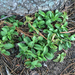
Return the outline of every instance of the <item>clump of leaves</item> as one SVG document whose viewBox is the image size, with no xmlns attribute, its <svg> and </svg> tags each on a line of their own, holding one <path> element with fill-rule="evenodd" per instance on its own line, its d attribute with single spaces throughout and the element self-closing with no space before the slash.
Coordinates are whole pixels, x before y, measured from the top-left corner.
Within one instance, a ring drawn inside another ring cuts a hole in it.
<svg viewBox="0 0 75 75">
<path fill-rule="evenodd" d="M 0 50 L 1 54 L 4 54 L 9 56 L 10 54 L 10 52 L 6 50 L 10 49 L 14 47 L 14 44 L 8 43 L 4 44 L 2 40 L 0 40 Z"/>
<path fill-rule="evenodd" d="M 15 57 L 22 57 L 22 60 L 25 60 L 25 64 L 27 67 L 28 68 L 32 69 L 36 67 L 40 67 L 42 66 L 41 62 L 43 61 L 47 61 L 48 58 L 50 60 L 54 58 L 54 53 L 57 52 L 57 47 L 60 52 L 62 49 L 66 50 L 71 47 L 71 41 L 74 41 L 75 39 L 75 34 L 71 35 L 70 33 L 63 33 L 61 32 L 66 32 L 68 31 L 67 27 L 68 23 L 67 21 L 68 17 L 67 18 L 67 14 L 65 11 L 64 13 L 60 12 L 57 10 L 54 12 L 50 11 L 46 12 L 46 13 L 40 10 L 39 11 L 38 13 L 35 13 L 35 20 L 33 20 L 33 17 L 26 16 L 26 22 L 25 20 L 24 25 L 28 24 L 29 30 L 29 32 L 33 32 L 33 31 L 36 33 L 33 33 L 33 37 L 30 38 L 26 36 L 22 35 L 22 37 L 19 37 L 19 40 L 20 42 L 23 41 L 23 43 L 18 43 L 19 49 L 19 54 Z M 13 47 L 13 45 L 11 43 L 7 42 L 8 40 L 11 41 L 13 40 L 14 42 L 14 36 L 17 35 L 18 35 L 16 31 L 15 32 L 15 27 L 19 27 L 18 26 L 23 24 L 23 23 L 18 21 L 18 20 L 14 20 L 10 18 L 6 19 L 7 22 L 8 20 L 11 24 L 12 22 L 14 26 L 12 27 L 5 26 L 3 27 L 1 32 L 3 44 L 0 49 L 1 53 L 3 53 L 7 55 L 9 55 L 9 53 L 7 52 L 8 54 L 6 54 L 5 49 L 9 49 Z M 58 55 L 56 59 L 52 60 L 55 62 L 62 62 L 64 58 L 66 55 L 63 51 L 62 53 Z M 11 46 L 7 48 L 5 45 L 9 45 Z M 15 17 L 13 18 L 15 19 Z"/>
<path fill-rule="evenodd" d="M 9 17 L 5 19 L 5 22 L 13 23 L 14 26 L 18 27 L 24 24 L 22 23 L 24 22 L 19 22 L 19 20 L 14 19 L 17 17 L 13 15 L 14 16 Z M 2 15 L 1 18 L 5 17 L 5 15 Z"/>
<path fill-rule="evenodd" d="M 26 58 L 30 60 L 26 62 L 26 65 L 32 69 L 32 68 L 37 67 L 38 67 L 38 66 L 31 64 L 33 59 L 33 63 L 34 61 L 36 65 L 38 62 L 39 60 L 39 62 L 44 61 L 46 61 L 46 59 L 51 59 L 49 60 L 53 59 L 54 55 L 54 54 L 57 50 L 57 47 L 59 51 L 63 49 L 67 50 L 67 49 L 71 47 L 71 41 L 75 40 L 74 35 L 70 36 L 72 35 L 69 33 L 63 33 L 61 32 L 66 32 L 68 31 L 67 27 L 68 23 L 67 21 L 68 17 L 66 12 L 63 13 L 58 11 L 57 9 L 55 12 L 49 11 L 45 13 L 42 11 L 40 9 L 38 13 L 35 13 L 35 18 L 37 18 L 33 21 L 33 25 L 31 21 L 33 20 L 31 19 L 33 18 L 28 17 L 25 18 L 28 20 L 26 20 L 24 24 L 28 23 L 29 31 L 30 32 L 34 31 L 38 32 L 36 31 L 40 32 L 40 30 L 43 35 L 44 33 L 44 35 L 47 39 L 47 40 L 43 38 L 43 39 L 42 41 L 38 41 L 38 39 L 36 38 L 34 39 L 38 42 L 34 43 L 33 40 L 28 42 L 26 38 L 27 38 L 26 36 L 24 41 L 26 42 L 26 45 L 24 45 L 25 46 L 29 46 L 27 48 L 27 50 L 30 50 L 32 55 L 32 52 L 33 54 L 37 55 L 37 56 L 30 58 L 31 56 L 28 58 Z M 66 55 L 65 53 L 60 53 L 62 54 L 59 54 L 57 58 L 52 61 L 56 62 L 62 62 L 64 58 Z M 23 50 L 22 46 L 23 48 L 23 45 L 20 46 L 20 44 L 19 44 L 20 48 L 22 48 Z M 34 52 L 36 53 L 33 53 L 32 50 L 36 51 Z M 25 58 L 27 56 L 26 54 Z M 28 19 L 29 18 L 29 21 Z"/>
<path fill-rule="evenodd" d="M 25 63 L 26 66 L 27 64 L 27 68 L 28 68 L 32 69 L 36 67 L 41 67 L 42 66 L 40 62 L 42 61 L 46 61 L 46 56 L 47 58 L 51 59 L 54 57 L 52 56 L 48 53 L 48 47 L 44 45 L 46 44 L 41 44 L 45 42 L 43 42 L 43 37 L 39 36 L 38 37 L 34 36 L 30 39 L 29 37 L 22 38 L 25 43 L 26 44 L 20 43 L 18 43 L 19 47 L 19 51 L 21 52 L 17 55 L 17 57 L 21 57 L 22 55 L 22 59 L 27 59 Z M 44 51 L 43 52 L 43 50 L 44 50 Z M 47 50 L 47 51 L 46 52 L 46 50 Z M 50 57 L 51 58 L 49 58 L 49 57 Z"/>
<path fill-rule="evenodd" d="M 8 26 L 4 26 L 2 29 L 1 33 L 2 37 L 2 39 L 5 43 L 7 41 L 14 42 L 14 39 L 16 35 L 17 35 L 19 34 L 15 31 L 15 27 L 14 26 L 10 27 Z"/>
</svg>

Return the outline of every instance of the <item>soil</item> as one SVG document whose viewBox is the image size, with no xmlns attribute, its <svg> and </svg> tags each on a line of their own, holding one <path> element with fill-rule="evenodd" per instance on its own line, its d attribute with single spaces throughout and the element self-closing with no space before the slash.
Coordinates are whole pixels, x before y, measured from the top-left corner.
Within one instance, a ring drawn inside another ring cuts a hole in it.
<svg viewBox="0 0 75 75">
<path fill-rule="evenodd" d="M 70 49 L 66 50 L 66 56 L 63 62 L 59 63 L 61 62 L 58 62 L 56 63 L 51 60 L 45 61 L 47 62 L 42 62 L 42 67 L 33 69 L 34 70 L 27 69 L 24 65 L 24 61 L 20 60 L 22 59 L 20 58 L 13 57 L 16 55 L 14 54 L 11 56 L 6 56 L 2 54 L 2 56 L 0 53 L 0 75 L 75 75 L 75 42 L 72 42 L 72 47 Z M 75 13 L 74 9 L 75 11 L 75 3 L 74 2 L 70 2 L 72 1 L 70 0 L 64 5 L 67 7 L 68 4 L 68 6 L 73 5 L 69 8 L 68 9 L 67 11 L 65 7 L 65 9 L 64 10 L 68 12 L 69 16 L 70 14 L 71 16 L 68 17 L 73 21 L 75 20 L 75 16 L 72 16 L 75 15 L 75 14 L 71 12 L 74 11 Z M 68 20 L 69 22 L 69 26 L 68 27 L 70 28 L 75 27 L 74 24 L 75 22 L 70 22 L 70 20 Z M 73 9 L 74 10 L 71 9 L 72 7 Z M 74 17 L 73 19 L 71 18 Z"/>
</svg>

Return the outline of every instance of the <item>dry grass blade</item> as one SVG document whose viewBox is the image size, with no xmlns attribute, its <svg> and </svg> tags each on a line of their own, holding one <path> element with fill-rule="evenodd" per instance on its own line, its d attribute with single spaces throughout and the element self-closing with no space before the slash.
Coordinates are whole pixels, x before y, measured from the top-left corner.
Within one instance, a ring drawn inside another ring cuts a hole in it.
<svg viewBox="0 0 75 75">
<path fill-rule="evenodd" d="M 18 28 L 16 27 L 17 32 L 19 33 L 19 32 L 29 37 L 33 37 L 29 35 Z"/>
<path fill-rule="evenodd" d="M 70 30 L 72 31 L 64 32 L 59 32 L 62 33 L 70 33 L 75 32 L 75 30 Z"/>
<path fill-rule="evenodd" d="M 41 34 L 43 33 L 41 33 L 34 27 L 30 24 L 33 29 L 37 32 L 38 32 L 40 36 L 41 36 L 45 39 L 47 40 L 47 38 L 43 35 Z"/>
<path fill-rule="evenodd" d="M 66 67 L 61 73 L 60 75 L 63 75 L 63 71 L 64 72 L 71 66 L 75 64 L 75 63 L 72 63 Z"/>
</svg>

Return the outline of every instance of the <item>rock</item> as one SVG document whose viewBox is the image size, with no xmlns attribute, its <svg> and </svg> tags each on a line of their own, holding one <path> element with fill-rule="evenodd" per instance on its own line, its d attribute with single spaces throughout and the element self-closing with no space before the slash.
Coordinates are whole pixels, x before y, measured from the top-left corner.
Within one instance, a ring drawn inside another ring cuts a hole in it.
<svg viewBox="0 0 75 75">
<path fill-rule="evenodd" d="M 22 15 L 26 13 L 28 14 L 33 13 L 39 10 L 39 9 L 44 11 L 49 10 L 53 10 L 61 8 L 60 9 L 63 7 L 64 7 L 64 4 L 67 3 L 65 2 L 69 0 L 0 0 L 0 8 L 1 6 L 0 11 L 0 15 L 4 14 L 7 15 L 10 13 L 12 13 L 12 12 L 17 14 Z"/>
<path fill-rule="evenodd" d="M 29 74 L 32 75 L 38 75 L 40 74 L 35 71 L 33 71 Z"/>
</svg>

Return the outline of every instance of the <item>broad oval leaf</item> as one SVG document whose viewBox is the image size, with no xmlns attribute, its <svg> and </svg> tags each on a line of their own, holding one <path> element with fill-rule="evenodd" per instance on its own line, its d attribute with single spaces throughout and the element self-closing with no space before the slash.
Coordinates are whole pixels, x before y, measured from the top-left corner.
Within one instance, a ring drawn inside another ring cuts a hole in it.
<svg viewBox="0 0 75 75">
<path fill-rule="evenodd" d="M 52 59 L 54 58 L 54 54 L 52 53 L 47 53 L 47 55 L 45 55 L 46 58 L 51 60 Z"/>
<path fill-rule="evenodd" d="M 37 44 L 35 44 L 34 48 L 37 50 L 43 50 L 43 47 L 41 45 Z"/>
<path fill-rule="evenodd" d="M 8 43 L 7 42 L 4 46 L 5 49 L 9 49 L 14 47 L 14 44 Z"/>
<path fill-rule="evenodd" d="M 75 39 L 75 34 L 73 34 L 70 38 L 71 41 L 74 41 Z"/>
<path fill-rule="evenodd" d="M 44 55 L 48 53 L 48 47 L 46 46 L 45 45 L 43 53 Z"/>
</svg>

